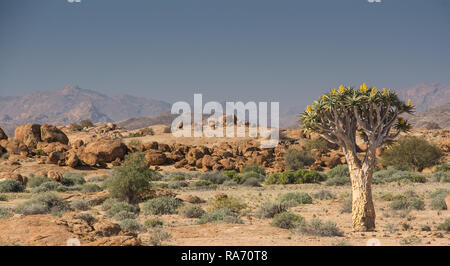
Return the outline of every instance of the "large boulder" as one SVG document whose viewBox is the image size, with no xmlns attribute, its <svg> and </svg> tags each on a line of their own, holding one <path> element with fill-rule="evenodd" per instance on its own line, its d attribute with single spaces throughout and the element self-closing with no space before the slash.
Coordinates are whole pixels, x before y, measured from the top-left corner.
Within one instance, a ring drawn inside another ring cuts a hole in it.
<svg viewBox="0 0 450 266">
<path fill-rule="evenodd" d="M 52 125 L 45 124 L 40 127 L 40 137 L 43 142 L 51 143 L 52 142 L 57 142 L 68 145 L 69 140 L 65 133 L 56 127 Z"/>
<path fill-rule="evenodd" d="M 19 182 L 24 185 L 27 183 L 27 177 L 25 177 L 17 173 L 16 173 L 8 172 L 10 173 L 5 173 L 0 177 L 7 179 L 15 180 Z"/>
<path fill-rule="evenodd" d="M 4 139 L 8 139 L 8 137 L 2 129 L 0 127 L 0 140 Z"/>
<path fill-rule="evenodd" d="M 75 152 L 71 150 L 66 155 L 66 165 L 72 168 L 76 168 L 81 165 L 81 162 L 78 156 Z"/>
<path fill-rule="evenodd" d="M 62 164 L 65 160 L 65 154 L 63 152 L 55 151 L 56 152 L 51 152 L 48 157 L 46 163 L 49 164 L 55 164 L 62 165 Z"/>
<path fill-rule="evenodd" d="M 149 166 L 158 165 L 162 165 L 166 163 L 167 162 L 167 158 L 164 153 L 159 152 L 152 150 L 148 150 L 150 151 L 146 152 L 145 157 L 149 165 Z"/>
<path fill-rule="evenodd" d="M 14 137 L 14 138 L 19 141 L 23 143 L 30 148 L 34 149 L 41 140 L 41 125 L 37 124 L 26 124 L 18 126 L 15 130 Z"/>
<path fill-rule="evenodd" d="M 125 144 L 118 140 L 101 140 L 94 142 L 92 142 L 86 145 L 81 153 L 80 157 L 86 164 L 91 165 L 84 160 L 88 156 L 90 161 L 92 160 L 94 155 L 96 158 L 96 163 L 99 164 L 110 163 L 116 160 L 116 159 L 123 160 L 128 150 Z M 87 156 L 82 155 L 86 154 Z"/>
</svg>

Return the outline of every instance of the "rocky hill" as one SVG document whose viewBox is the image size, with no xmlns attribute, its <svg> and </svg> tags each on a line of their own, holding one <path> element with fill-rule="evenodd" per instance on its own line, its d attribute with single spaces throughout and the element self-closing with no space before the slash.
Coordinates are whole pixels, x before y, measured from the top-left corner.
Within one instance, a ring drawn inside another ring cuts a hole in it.
<svg viewBox="0 0 450 266">
<path fill-rule="evenodd" d="M 414 127 L 419 128 L 450 128 L 450 101 L 449 103 L 433 108 L 415 113 L 415 114 L 408 117 L 409 120 Z"/>
<path fill-rule="evenodd" d="M 450 85 L 444 85 L 437 83 L 421 83 L 412 87 L 403 89 L 398 91 L 399 97 L 406 101 L 410 98 L 412 102 L 416 107 L 416 111 L 418 112 L 446 104 L 450 101 Z"/>
<path fill-rule="evenodd" d="M 76 86 L 67 86 L 60 90 L 36 92 L 27 94 L 20 97 L 0 97 L 0 122 L 5 122 L 17 124 L 30 123 L 38 123 L 63 124 L 73 123 L 85 119 L 89 119 L 95 122 L 105 122 L 125 120 L 133 117 L 152 116 L 168 111 L 171 105 L 165 102 L 122 94 L 117 96 L 110 96 L 90 90 L 80 88 Z"/>
</svg>

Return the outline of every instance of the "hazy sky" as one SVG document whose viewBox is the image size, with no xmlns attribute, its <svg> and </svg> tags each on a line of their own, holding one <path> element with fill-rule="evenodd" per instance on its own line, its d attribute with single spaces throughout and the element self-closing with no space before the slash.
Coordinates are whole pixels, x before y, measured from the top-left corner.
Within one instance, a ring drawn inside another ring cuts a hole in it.
<svg viewBox="0 0 450 266">
<path fill-rule="evenodd" d="M 205 98 L 220 101 L 231 99 L 280 101 L 281 108 L 296 105 L 303 106 L 325 90 L 343 84 L 359 86 L 362 81 L 378 87 L 403 88 L 422 82 L 437 82 L 450 85 L 450 0 L 384 0 L 380 3 L 370 3 L 366 0 L 150 0 L 83 0 L 79 3 L 70 3 L 66 0 L 0 0 L 0 95 L 19 95 L 38 90 L 55 90 L 71 84 L 109 94 L 128 93 L 172 102 L 192 98 L 194 92 L 202 92 Z"/>
</svg>

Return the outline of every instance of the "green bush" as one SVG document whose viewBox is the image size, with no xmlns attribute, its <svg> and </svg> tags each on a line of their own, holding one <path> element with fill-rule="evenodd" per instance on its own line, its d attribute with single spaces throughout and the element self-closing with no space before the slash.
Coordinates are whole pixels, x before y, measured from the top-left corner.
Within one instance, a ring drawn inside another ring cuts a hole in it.
<svg viewBox="0 0 450 266">
<path fill-rule="evenodd" d="M 244 166 L 241 172 L 244 173 L 250 172 L 254 172 L 259 174 L 263 176 L 267 175 L 266 174 L 265 168 L 259 165 L 254 163 L 255 164 L 248 164 Z"/>
<path fill-rule="evenodd" d="M 312 139 L 307 139 L 306 142 L 306 146 L 307 150 L 310 150 L 315 149 L 321 152 L 321 153 L 325 153 L 329 151 L 328 143 L 325 139 L 321 138 L 316 138 Z"/>
<path fill-rule="evenodd" d="M 159 227 L 158 227 L 151 229 L 151 232 L 150 236 L 149 243 L 154 246 L 159 246 L 163 243 L 162 242 L 170 238 L 171 236 L 171 234 L 163 229 Z"/>
<path fill-rule="evenodd" d="M 401 195 L 392 201 L 390 205 L 390 208 L 394 210 L 406 210 L 410 209 L 423 210 L 425 206 L 424 201 L 420 198 L 419 198 L 415 192 L 411 191 L 408 191 Z"/>
<path fill-rule="evenodd" d="M 144 232 L 146 231 L 146 227 L 139 223 L 137 220 L 133 219 L 124 219 L 119 222 L 119 224 L 122 230 L 134 232 Z"/>
<path fill-rule="evenodd" d="M 450 182 L 450 172 L 439 171 L 432 173 L 432 181 L 437 182 L 447 183 Z"/>
<path fill-rule="evenodd" d="M 334 222 L 330 221 L 325 222 L 325 223 L 319 219 L 315 218 L 314 218 L 309 222 L 305 221 L 300 224 L 295 230 L 297 232 L 302 234 L 318 236 L 343 236 L 343 233 L 341 231 Z"/>
<path fill-rule="evenodd" d="M 199 220 L 197 223 L 199 224 L 203 224 L 213 222 L 222 222 L 231 223 L 242 224 L 243 222 L 234 212 L 229 209 L 225 208 L 223 209 L 219 209 L 212 212 L 205 213 Z"/>
<path fill-rule="evenodd" d="M 164 223 L 163 222 L 161 219 L 157 218 L 151 218 L 147 220 L 144 223 L 144 225 L 148 228 L 162 227 Z"/>
<path fill-rule="evenodd" d="M 183 181 L 170 181 L 168 184 L 168 188 L 173 189 L 178 189 L 184 187 L 188 187 L 189 184 L 187 182 Z"/>
<path fill-rule="evenodd" d="M 87 201 L 83 199 L 76 199 L 72 201 L 71 200 L 70 207 L 73 209 L 78 210 L 85 211 L 89 209 L 89 205 Z"/>
<path fill-rule="evenodd" d="M 304 168 L 305 166 L 309 166 L 313 164 L 315 160 L 311 153 L 312 152 L 293 149 L 288 149 L 285 154 L 284 156 L 285 164 L 288 170 L 298 170 Z"/>
<path fill-rule="evenodd" d="M 8 218 L 13 216 L 13 215 L 10 209 L 2 207 L 0 207 L 0 219 Z"/>
<path fill-rule="evenodd" d="M 105 180 L 105 186 L 108 190 L 111 197 L 126 201 L 130 203 L 138 203 L 139 201 L 140 195 L 150 187 L 150 182 L 154 171 L 149 169 L 147 166 L 147 162 L 143 153 L 134 153 L 126 155 L 123 165 L 113 168 L 111 177 Z"/>
<path fill-rule="evenodd" d="M 15 192 L 15 193 L 19 192 L 23 192 L 25 188 L 24 187 L 19 181 L 15 180 L 5 180 L 0 182 L 0 193 L 4 193 Z"/>
<path fill-rule="evenodd" d="M 102 210 L 106 211 L 106 215 L 116 220 L 121 220 L 131 218 L 135 218 L 138 213 L 139 215 L 140 209 L 136 206 L 132 205 L 125 202 L 118 201 L 114 199 L 107 199 L 102 205 Z"/>
<path fill-rule="evenodd" d="M 304 218 L 291 212 L 281 212 L 283 213 L 276 214 L 273 219 L 271 223 L 271 225 L 279 227 L 285 229 L 290 229 L 294 228 L 300 224 L 304 221 Z"/>
<path fill-rule="evenodd" d="M 445 189 L 438 189 L 438 190 L 432 193 L 431 196 L 432 199 L 431 204 L 431 208 L 434 210 L 444 210 L 448 209 L 446 205 L 445 199 L 446 197 L 450 192 L 449 190 Z"/>
<path fill-rule="evenodd" d="M 17 207 L 15 211 L 25 215 L 50 213 L 54 215 L 59 215 L 66 211 L 71 210 L 65 201 L 53 192 L 46 192 L 44 193 L 36 194 L 29 200 L 21 204 Z"/>
<path fill-rule="evenodd" d="M 183 217 L 190 218 L 199 218 L 203 216 L 206 212 L 200 207 L 195 205 L 190 205 L 183 207 L 180 212 Z"/>
<path fill-rule="evenodd" d="M 81 192 L 88 193 L 90 193 L 102 191 L 102 188 L 99 186 L 95 184 L 83 184 L 81 188 Z"/>
<path fill-rule="evenodd" d="M 443 154 L 441 150 L 436 146 L 430 143 L 423 138 L 417 137 L 408 136 L 401 138 L 394 144 L 389 148 L 385 150 L 382 154 L 382 163 L 384 166 L 397 165 L 407 165 L 418 171 L 422 171 L 425 167 L 429 167 L 434 165 L 438 163 L 440 158 Z"/>
<path fill-rule="evenodd" d="M 67 191 L 67 188 L 59 183 L 51 180 L 52 181 L 45 182 L 38 186 L 33 188 L 31 191 L 33 193 L 41 193 L 51 191 L 63 192 Z"/>
<path fill-rule="evenodd" d="M 44 183 L 52 181 L 52 180 L 45 176 L 39 176 L 31 178 L 30 178 L 27 183 L 27 186 L 32 188 L 37 187 Z"/>
<path fill-rule="evenodd" d="M 238 173 L 234 170 L 226 170 L 222 171 L 223 174 L 228 176 L 229 178 L 229 179 L 233 180 L 237 180 Z"/>
<path fill-rule="evenodd" d="M 260 181 L 261 180 L 255 177 L 249 177 L 251 178 L 246 178 L 242 184 L 242 185 L 246 186 L 255 187 L 259 187 L 261 186 Z"/>
<path fill-rule="evenodd" d="M 287 211 L 288 207 L 285 203 L 269 202 L 264 202 L 257 211 L 256 213 L 257 217 L 264 218 L 272 218 L 277 214 Z"/>
<path fill-rule="evenodd" d="M 437 226 L 437 230 L 441 230 L 443 231 L 450 232 L 450 218 L 446 218 L 443 223 L 441 223 Z"/>
<path fill-rule="evenodd" d="M 436 166 L 435 170 L 433 171 L 436 172 L 450 172 L 450 163 L 443 163 L 441 164 Z"/>
<path fill-rule="evenodd" d="M 410 182 L 422 183 L 426 182 L 426 178 L 423 175 L 413 172 L 401 170 L 396 169 L 396 168 L 391 166 L 386 169 L 387 170 L 382 170 L 378 171 L 373 174 L 373 183 L 376 184 L 381 184 L 386 183 L 403 181 Z"/>
<path fill-rule="evenodd" d="M 287 171 L 279 173 L 273 173 L 266 179 L 265 184 L 293 184 L 314 183 L 319 183 L 327 178 L 325 175 L 316 171 L 312 171 L 304 169 L 293 171 Z"/>
<path fill-rule="evenodd" d="M 348 171 L 348 167 L 345 163 L 344 165 L 339 165 L 329 170 L 326 175 L 327 175 L 328 179 L 326 182 L 327 187 L 328 186 L 341 186 L 349 184 L 351 184 L 349 170 Z"/>
<path fill-rule="evenodd" d="M 303 192 L 291 192 L 282 195 L 278 197 L 278 201 L 282 203 L 287 203 L 285 202 L 293 203 L 297 205 L 302 204 L 312 204 L 312 200 L 311 196 L 307 193 Z"/>
<path fill-rule="evenodd" d="M 238 213 L 243 209 L 247 207 L 248 206 L 239 199 L 231 196 L 227 197 L 219 198 L 215 198 L 210 201 L 208 208 L 209 211 L 213 211 L 221 209 L 228 209 L 236 213 Z"/>
<path fill-rule="evenodd" d="M 217 185 L 212 183 L 212 182 L 205 180 L 199 180 L 190 184 L 191 187 L 197 189 L 214 189 L 218 186 Z"/>
<path fill-rule="evenodd" d="M 0 194 L 0 201 L 8 201 L 8 196 L 4 194 Z"/>
<path fill-rule="evenodd" d="M 257 180 L 259 184 L 259 182 L 263 182 L 265 178 L 265 175 L 262 175 L 261 173 L 254 171 L 249 171 L 239 174 L 235 180 L 236 181 L 240 184 L 243 184 L 247 182 L 247 184 L 251 183 L 246 181 L 250 179 Z M 253 182 L 255 181 L 250 181 Z"/>
<path fill-rule="evenodd" d="M 144 212 L 144 213 L 149 214 L 159 215 L 160 214 L 174 214 L 177 212 L 177 208 L 181 206 L 183 204 L 180 200 L 173 197 L 167 196 L 162 196 L 164 197 L 160 197 L 153 199 L 151 199 L 142 204 L 142 208 Z"/>
<path fill-rule="evenodd" d="M 214 184 L 221 184 L 225 181 L 229 179 L 230 178 L 226 175 L 218 171 L 213 171 L 215 172 L 207 172 L 203 173 L 200 177 L 200 180 L 203 180 L 208 181 Z"/>
<path fill-rule="evenodd" d="M 67 186 L 82 185 L 86 182 L 83 174 L 71 172 L 67 172 L 65 173 L 64 174 L 61 183 L 63 185 Z"/>
</svg>

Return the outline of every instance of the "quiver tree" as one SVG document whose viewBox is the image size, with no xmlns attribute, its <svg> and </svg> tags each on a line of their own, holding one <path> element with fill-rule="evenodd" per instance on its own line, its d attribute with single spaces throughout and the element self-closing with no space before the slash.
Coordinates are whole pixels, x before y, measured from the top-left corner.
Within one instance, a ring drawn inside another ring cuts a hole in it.
<svg viewBox="0 0 450 266">
<path fill-rule="evenodd" d="M 359 231 L 373 230 L 375 226 L 375 212 L 372 197 L 371 186 L 376 157 L 376 149 L 385 143 L 391 141 L 401 133 L 410 130 L 410 124 L 399 116 L 403 113 L 412 113 L 414 108 L 409 99 L 407 105 L 399 99 L 395 92 L 385 89 L 379 91 L 374 87 L 368 89 L 365 83 L 358 90 L 351 87 L 340 86 L 339 89 L 334 89 L 317 100 L 312 105 L 308 105 L 305 112 L 300 116 L 304 129 L 316 132 L 330 142 L 339 145 L 343 149 L 349 169 L 352 186 L 352 225 L 354 230 Z M 368 148 L 361 154 L 357 154 L 357 147 L 356 140 L 357 134 L 362 138 Z"/>
</svg>

